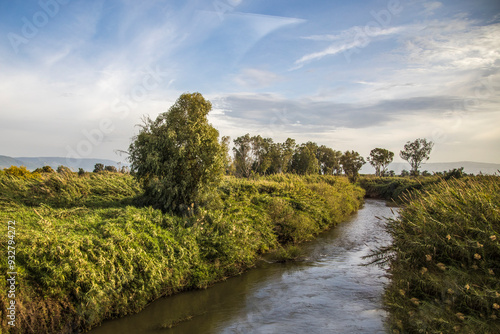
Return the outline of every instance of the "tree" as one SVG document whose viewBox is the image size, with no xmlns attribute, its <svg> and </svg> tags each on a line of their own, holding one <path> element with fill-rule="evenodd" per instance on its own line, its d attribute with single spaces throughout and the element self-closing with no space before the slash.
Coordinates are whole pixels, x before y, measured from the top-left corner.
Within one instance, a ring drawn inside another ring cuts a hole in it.
<svg viewBox="0 0 500 334">
<path fill-rule="evenodd" d="M 319 164 L 320 169 L 320 173 L 324 175 L 340 174 L 341 170 L 340 162 L 340 158 L 343 154 L 339 151 L 336 151 L 323 145 L 318 148 L 317 153 L 317 157 Z"/>
<path fill-rule="evenodd" d="M 119 171 L 119 173 L 126 174 L 130 174 L 130 168 L 127 166 L 122 166 Z"/>
<path fill-rule="evenodd" d="M 223 136 L 221 140 L 221 144 L 223 148 L 224 154 L 224 167 L 226 176 L 231 174 L 231 168 L 233 167 L 232 160 L 232 159 L 229 153 L 230 140 L 230 136 Z"/>
<path fill-rule="evenodd" d="M 234 160 L 236 176 L 249 178 L 251 170 L 253 161 L 251 155 L 251 136 L 247 133 L 246 135 L 236 138 L 233 142 L 235 146 L 233 149 L 234 153 Z"/>
<path fill-rule="evenodd" d="M 370 164 L 375 168 L 376 172 L 376 176 L 383 176 L 386 174 L 387 166 L 393 161 L 394 153 L 385 149 L 380 148 L 376 148 L 370 151 L 370 155 L 367 159 Z"/>
<path fill-rule="evenodd" d="M 271 163 L 271 148 L 274 143 L 271 138 L 263 138 L 259 135 L 251 138 L 251 141 L 253 158 L 252 170 L 261 175 L 265 175 L 270 167 Z"/>
<path fill-rule="evenodd" d="M 173 106 L 166 112 L 161 114 L 154 121 L 146 116 L 138 134 L 134 139 L 129 148 L 131 168 L 144 190 L 144 197 L 147 203 L 164 211 L 179 213 L 187 213 L 189 207 L 198 207 L 204 197 L 220 182 L 223 174 L 225 157 L 224 146 L 218 141 L 219 133 L 208 121 L 207 116 L 213 106 L 199 93 L 185 93 L 180 96 Z"/>
<path fill-rule="evenodd" d="M 404 146 L 404 150 L 400 151 L 400 157 L 405 160 L 409 163 L 411 167 L 410 174 L 414 176 L 419 174 L 418 170 L 423 162 L 429 159 L 430 153 L 433 147 L 434 143 L 425 139 L 419 138 L 412 142 L 408 141 Z"/>
<path fill-rule="evenodd" d="M 270 152 L 271 164 L 269 169 L 270 173 L 278 174 L 287 172 L 291 170 L 291 166 L 293 157 L 295 153 L 297 146 L 295 140 L 288 137 L 284 143 L 274 143 L 271 145 Z"/>
<path fill-rule="evenodd" d="M 318 145 L 313 142 L 308 142 L 298 147 L 293 157 L 292 162 L 292 169 L 298 174 L 304 175 L 309 174 L 319 174 L 319 164 L 318 160 L 316 156 L 317 155 Z"/>
<path fill-rule="evenodd" d="M 104 170 L 110 172 L 117 173 L 118 171 L 116 167 L 114 166 L 105 166 Z"/>
<path fill-rule="evenodd" d="M 104 171 L 104 165 L 102 163 L 98 163 L 96 164 L 95 164 L 93 172 L 96 173 Z"/>
<path fill-rule="evenodd" d="M 359 171 L 365 163 L 364 159 L 358 152 L 352 151 L 346 151 L 339 160 L 345 173 L 348 177 L 351 182 L 355 182 L 357 180 Z"/>
</svg>

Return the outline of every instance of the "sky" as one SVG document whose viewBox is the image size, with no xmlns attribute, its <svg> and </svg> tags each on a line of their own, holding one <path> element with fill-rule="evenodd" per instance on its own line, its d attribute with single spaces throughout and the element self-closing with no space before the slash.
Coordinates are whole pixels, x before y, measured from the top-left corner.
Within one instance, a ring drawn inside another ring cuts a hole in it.
<svg viewBox="0 0 500 334">
<path fill-rule="evenodd" d="M 500 2 L 496 0 L 461 0 L 445 1 L 389 0 L 340 1 L 332 0 L 176 0 L 170 1 L 94 0 L 0 0 L 0 154 L 17 157 L 50 156 L 73 158 L 101 158 L 124 161 L 127 157 L 116 152 L 127 149 L 144 115 L 154 118 L 167 110 L 183 92 L 199 92 L 214 105 L 208 119 L 222 136 L 238 137 L 247 133 L 273 138 L 277 143 L 293 137 L 298 143 L 310 141 L 342 151 L 355 150 L 366 158 L 374 147 L 385 148 L 395 152 L 395 162 L 402 161 L 397 155 L 407 141 L 425 138 L 435 143 L 429 162 L 470 161 L 500 163 Z"/>
</svg>

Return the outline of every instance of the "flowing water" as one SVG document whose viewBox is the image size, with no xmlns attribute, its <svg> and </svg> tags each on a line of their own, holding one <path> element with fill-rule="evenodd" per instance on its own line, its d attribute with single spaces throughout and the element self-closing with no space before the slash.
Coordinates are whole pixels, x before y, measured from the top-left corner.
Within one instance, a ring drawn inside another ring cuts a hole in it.
<svg viewBox="0 0 500 334">
<path fill-rule="evenodd" d="M 384 201 L 366 200 L 364 207 L 348 220 L 303 246 L 304 256 L 302 261 L 290 263 L 268 263 L 264 260 L 255 268 L 242 275 L 217 284 L 205 290 L 189 291 L 155 301 L 140 313 L 115 320 L 106 321 L 103 325 L 91 331 L 91 334 L 120 334 L 161 333 L 170 334 L 187 333 L 319 333 L 385 333 L 384 322 L 386 314 L 382 307 L 381 301 L 384 285 L 387 281 L 383 270 L 376 266 L 361 266 L 368 261 L 361 258 L 375 248 L 390 243 L 390 238 L 384 229 L 385 221 L 377 217 L 393 217 L 394 214 Z M 173 322 L 175 326 L 168 328 Z"/>
</svg>

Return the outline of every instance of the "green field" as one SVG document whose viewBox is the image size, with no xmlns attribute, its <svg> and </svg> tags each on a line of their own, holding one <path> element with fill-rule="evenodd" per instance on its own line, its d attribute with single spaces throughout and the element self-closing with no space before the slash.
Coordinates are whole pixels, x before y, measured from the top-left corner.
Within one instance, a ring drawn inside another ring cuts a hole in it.
<svg viewBox="0 0 500 334">
<path fill-rule="evenodd" d="M 252 267 L 260 254 L 275 250 L 287 256 L 294 253 L 294 245 L 312 238 L 318 233 L 344 220 L 360 207 L 364 193 L 362 189 L 349 183 L 346 178 L 336 177 L 279 175 L 252 180 L 227 177 L 207 201 L 205 207 L 183 217 L 166 214 L 148 207 L 140 207 L 140 188 L 130 175 L 114 173 L 89 173 L 79 176 L 74 173 L 65 172 L 19 177 L 0 173 L 0 213 L 3 235 L 7 236 L 7 221 L 16 221 L 15 250 L 15 263 L 17 274 L 15 297 L 16 305 L 16 327 L 9 327 L 6 315 L 9 301 L 5 284 L 0 286 L 0 333 L 70 333 L 76 330 L 88 330 L 103 320 L 139 311 L 154 299 L 188 289 L 203 288 Z M 0 238 L 0 250 L 7 251 L 7 238 Z M 2 273 L 10 271 L 5 260 L 0 265 Z"/>
</svg>

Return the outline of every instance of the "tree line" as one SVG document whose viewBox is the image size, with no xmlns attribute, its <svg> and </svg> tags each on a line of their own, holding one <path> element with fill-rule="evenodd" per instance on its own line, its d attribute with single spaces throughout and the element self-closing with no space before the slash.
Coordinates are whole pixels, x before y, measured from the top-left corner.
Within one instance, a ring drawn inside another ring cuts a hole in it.
<svg viewBox="0 0 500 334">
<path fill-rule="evenodd" d="M 272 138 L 265 138 L 248 134 L 234 139 L 233 156 L 229 154 L 230 137 L 223 137 L 219 141 L 219 133 L 208 121 L 207 116 L 213 106 L 200 93 L 186 93 L 181 95 L 172 107 L 166 112 L 159 115 L 155 120 L 145 116 L 138 135 L 134 137 L 128 151 L 132 172 L 143 188 L 145 201 L 165 211 L 184 212 L 208 198 L 222 178 L 224 172 L 242 177 L 283 173 L 335 175 L 345 173 L 351 181 L 356 181 L 359 171 L 366 161 L 359 153 L 352 150 L 342 153 L 333 149 L 310 141 L 299 145 L 290 137 L 284 143 L 274 142 Z M 424 139 L 418 139 L 413 142 L 408 142 L 400 153 L 401 157 L 409 162 L 415 176 L 422 161 L 428 159 L 433 144 Z M 373 149 L 367 159 L 375 168 L 378 176 L 384 175 L 389 164 L 393 160 L 394 153 L 382 148 Z"/>
<path fill-rule="evenodd" d="M 324 175 L 339 175 L 343 173 L 348 176 L 351 181 L 356 181 L 360 169 L 367 161 L 374 167 L 377 176 L 388 176 L 387 166 L 393 161 L 394 153 L 386 149 L 376 148 L 372 150 L 366 160 L 359 153 L 352 150 L 343 152 L 335 150 L 329 147 L 311 141 L 298 145 L 294 139 L 288 138 L 284 143 L 275 143 L 272 138 L 264 138 L 259 135 L 252 136 L 248 133 L 233 140 L 233 157 L 227 159 L 226 173 L 247 178 L 253 175 L 264 175 L 284 173 L 293 173 L 301 175 L 319 174 Z M 400 157 L 410 163 L 411 169 L 410 175 L 418 175 L 421 163 L 428 158 L 433 144 L 425 139 L 418 139 L 413 142 L 408 142 L 400 153 Z M 230 137 L 223 137 L 222 141 L 225 148 L 229 146 Z"/>
</svg>

